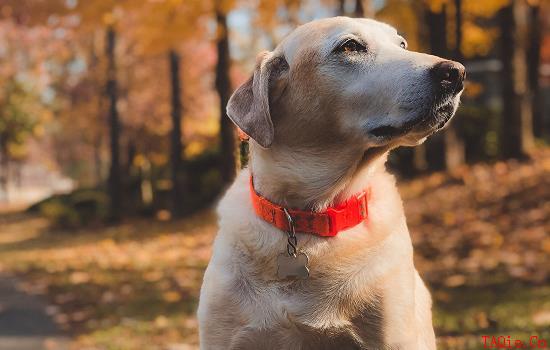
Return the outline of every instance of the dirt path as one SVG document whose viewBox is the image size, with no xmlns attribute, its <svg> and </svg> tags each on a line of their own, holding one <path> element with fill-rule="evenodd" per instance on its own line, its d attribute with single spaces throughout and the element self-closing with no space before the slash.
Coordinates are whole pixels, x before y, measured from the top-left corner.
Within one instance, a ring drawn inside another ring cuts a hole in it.
<svg viewBox="0 0 550 350">
<path fill-rule="evenodd" d="M 0 274 L 0 350 L 63 350 L 68 349 L 69 339 L 59 330 L 54 322 L 46 312 L 46 305 L 39 297 L 26 293 L 17 287 L 19 283 L 15 278 Z"/>
</svg>

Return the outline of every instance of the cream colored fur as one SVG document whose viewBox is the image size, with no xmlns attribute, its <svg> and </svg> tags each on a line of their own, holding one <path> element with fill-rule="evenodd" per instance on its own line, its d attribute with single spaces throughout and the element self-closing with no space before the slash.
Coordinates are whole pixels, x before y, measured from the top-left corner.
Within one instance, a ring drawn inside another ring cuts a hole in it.
<svg viewBox="0 0 550 350">
<path fill-rule="evenodd" d="M 310 23 L 297 29 L 273 52 L 260 55 L 255 75 L 236 92 L 228 108 L 229 116 L 252 136 L 250 167 L 257 191 L 272 201 L 289 207 L 315 210 L 343 200 L 365 188 L 370 188 L 368 220 L 330 239 L 297 233 L 298 247 L 310 257 L 310 278 L 302 281 L 277 280 L 276 257 L 286 249 L 286 234 L 256 216 L 251 205 L 249 189 L 250 170 L 242 170 L 219 204 L 219 232 L 214 243 L 213 254 L 204 277 L 198 313 L 201 349 L 436 349 L 431 317 L 431 297 L 413 265 L 413 251 L 401 200 L 393 176 L 386 173 L 385 164 L 388 151 L 400 145 L 418 144 L 437 129 L 436 123 L 412 128 L 398 137 L 378 137 L 371 130 L 386 124 L 396 126 L 429 113 L 438 119 L 437 104 L 449 103 L 454 114 L 460 94 L 451 96 L 446 102 L 430 101 L 429 68 L 443 59 L 404 50 L 395 29 L 379 22 L 338 17 Z M 369 49 L 364 56 L 332 53 L 339 38 L 350 33 L 362 37 Z M 434 105 L 425 111 L 427 101 Z"/>
</svg>

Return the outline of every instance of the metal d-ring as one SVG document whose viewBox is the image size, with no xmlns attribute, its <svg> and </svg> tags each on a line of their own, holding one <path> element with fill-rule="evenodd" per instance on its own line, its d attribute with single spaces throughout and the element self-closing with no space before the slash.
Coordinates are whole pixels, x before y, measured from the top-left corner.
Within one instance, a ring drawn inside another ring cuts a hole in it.
<svg viewBox="0 0 550 350">
<path fill-rule="evenodd" d="M 297 254 L 297 239 L 295 229 L 295 225 L 293 220 L 291 216 L 286 208 L 283 208 L 287 221 L 288 221 L 289 229 L 287 232 L 287 251 L 288 255 L 293 257 L 296 258 Z"/>
</svg>

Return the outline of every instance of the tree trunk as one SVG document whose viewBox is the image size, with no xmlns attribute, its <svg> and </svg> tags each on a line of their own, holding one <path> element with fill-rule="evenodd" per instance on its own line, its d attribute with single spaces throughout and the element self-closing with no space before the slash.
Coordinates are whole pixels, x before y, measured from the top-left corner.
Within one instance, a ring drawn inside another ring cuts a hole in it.
<svg viewBox="0 0 550 350">
<path fill-rule="evenodd" d="M 111 159 L 108 183 L 108 189 L 110 200 L 110 218 L 117 221 L 121 216 L 122 194 L 120 172 L 120 147 L 119 143 L 120 133 L 120 124 L 117 106 L 117 89 L 116 66 L 115 54 L 116 34 L 115 29 L 111 26 L 107 28 L 106 43 L 106 54 L 108 62 L 106 91 L 109 102 L 109 116 L 110 138 L 110 149 Z"/>
<path fill-rule="evenodd" d="M 219 96 L 220 106 L 220 136 L 221 158 L 221 167 L 220 169 L 223 182 L 228 183 L 234 179 L 236 172 L 236 146 L 235 131 L 232 123 L 227 115 L 226 108 L 231 92 L 230 78 L 229 74 L 230 66 L 229 45 L 228 30 L 226 16 L 218 5 L 216 8 L 216 17 L 218 29 L 217 46 L 217 55 L 218 60 L 216 68 L 216 89 Z"/>
<path fill-rule="evenodd" d="M 359 18 L 361 17 L 374 18 L 374 11 L 372 7 L 371 2 L 370 0 L 356 0 L 355 2 L 354 17 Z"/>
<path fill-rule="evenodd" d="M 128 178 L 133 175 L 132 173 L 134 161 L 136 157 L 137 153 L 137 150 L 136 145 L 134 139 L 131 138 L 128 143 L 127 145 L 126 152 L 127 153 L 123 176 L 127 177 Z"/>
<path fill-rule="evenodd" d="M 452 121 L 444 132 L 445 152 L 445 165 L 446 169 L 451 171 L 464 164 L 465 160 L 465 145 L 459 134 L 456 120 Z M 455 42 L 454 59 L 457 61 L 463 61 L 463 55 L 461 50 L 462 38 L 463 37 L 462 0 L 455 0 Z"/>
<path fill-rule="evenodd" d="M 433 12 L 428 6 L 426 9 L 426 19 L 429 35 L 430 50 L 432 54 L 443 57 L 448 56 L 447 37 L 447 14 L 446 7 L 444 4 L 440 12 Z M 446 164 L 445 137 L 443 133 L 436 133 L 429 138 L 425 145 L 426 151 L 425 149 L 426 161 L 429 169 L 433 171 L 444 169 Z"/>
<path fill-rule="evenodd" d="M 527 157 L 533 145 L 531 103 L 528 80 L 528 71 L 526 63 L 527 59 L 526 54 L 528 42 L 527 5 L 523 0 L 517 0 L 500 10 L 499 16 L 501 33 L 502 75 L 502 92 L 503 108 L 499 144 L 502 157 L 507 158 L 523 158 Z"/>
<path fill-rule="evenodd" d="M 529 9 L 529 21 L 530 25 L 529 42 L 530 43 L 527 56 L 528 62 L 528 68 L 529 84 L 533 99 L 532 104 L 533 131 L 535 136 L 540 137 L 545 136 L 547 132 L 543 113 L 542 102 L 542 96 L 539 81 L 540 60 L 542 35 L 542 20 L 540 16 L 540 11 L 541 3 L 535 5 L 531 5 Z"/>
<path fill-rule="evenodd" d="M 7 143 L 4 138 L 0 136 L 0 203 L 8 203 L 9 201 L 8 189 L 9 175 L 9 158 L 7 146 Z"/>
<path fill-rule="evenodd" d="M 99 133 L 98 134 L 94 139 L 93 144 L 93 154 L 94 170 L 93 168 L 94 176 L 94 181 L 96 186 L 99 187 L 101 186 L 103 180 L 102 173 L 101 147 L 102 143 L 102 139 Z"/>
<path fill-rule="evenodd" d="M 345 5 L 346 1 L 344 0 L 338 0 L 338 4 L 337 15 L 340 16 L 345 16 L 346 12 L 345 9 Z"/>
<path fill-rule="evenodd" d="M 95 134 L 92 141 L 93 145 L 94 181 L 96 186 L 100 187 L 103 183 L 102 151 L 103 137 L 103 128 L 95 129 Z M 98 79 L 93 79 L 92 81 L 94 85 L 94 92 L 96 92 L 97 100 L 97 117 L 102 123 L 105 121 L 104 98 L 102 82 L 101 84 Z M 91 38 L 90 59 L 90 71 L 97 71 L 99 67 L 99 55 L 96 44 L 97 43 L 96 36 L 97 32 L 94 32 Z"/>
<path fill-rule="evenodd" d="M 454 59 L 459 61 L 463 59 L 462 49 L 463 27 L 463 15 L 462 0 L 454 0 L 455 8 L 455 40 Z"/>
<path fill-rule="evenodd" d="M 181 122 L 182 108 L 180 78 L 180 56 L 173 48 L 169 53 L 171 89 L 171 119 L 172 123 L 171 138 L 171 156 L 172 202 L 172 215 L 178 217 L 182 215 L 183 211 L 182 185 L 180 180 L 182 167 L 182 158 L 181 154 L 183 149 L 182 141 Z"/>
</svg>

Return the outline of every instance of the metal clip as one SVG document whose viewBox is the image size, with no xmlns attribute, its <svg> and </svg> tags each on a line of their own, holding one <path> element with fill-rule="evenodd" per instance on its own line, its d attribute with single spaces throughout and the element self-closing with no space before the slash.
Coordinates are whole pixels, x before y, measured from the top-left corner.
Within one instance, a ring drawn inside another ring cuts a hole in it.
<svg viewBox="0 0 550 350">
<path fill-rule="evenodd" d="M 277 276 L 282 280 L 288 280 L 307 279 L 309 276 L 309 258 L 305 252 L 297 252 L 297 240 L 294 221 L 286 208 L 283 208 L 290 229 L 287 232 L 288 239 L 287 240 L 287 254 L 281 253 L 277 259 Z"/>
<path fill-rule="evenodd" d="M 297 239 L 296 235 L 294 222 L 291 216 L 286 208 L 283 208 L 287 221 L 288 221 L 289 229 L 287 232 L 288 239 L 287 240 L 287 252 L 289 256 L 296 257 L 297 253 Z"/>
</svg>

